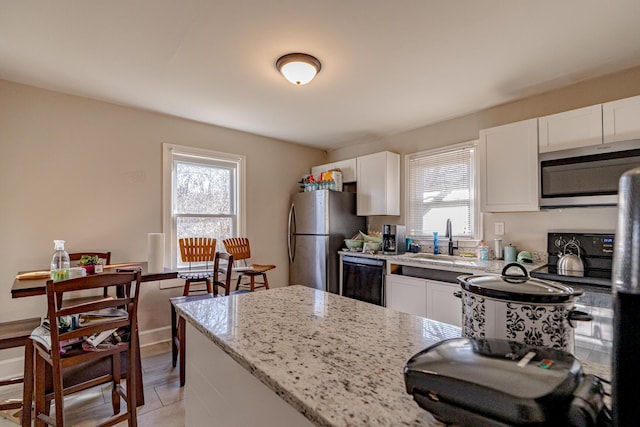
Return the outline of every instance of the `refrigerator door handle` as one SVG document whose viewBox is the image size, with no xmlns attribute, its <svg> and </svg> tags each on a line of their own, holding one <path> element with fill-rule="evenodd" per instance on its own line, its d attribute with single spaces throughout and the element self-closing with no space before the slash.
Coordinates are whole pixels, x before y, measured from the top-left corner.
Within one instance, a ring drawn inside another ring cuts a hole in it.
<svg viewBox="0 0 640 427">
<path fill-rule="evenodd" d="M 292 242 L 294 238 L 293 232 L 292 225 L 295 225 L 295 210 L 293 202 L 290 207 L 288 218 L 288 237 L 287 241 L 288 249 L 288 254 L 290 263 L 294 263 L 294 254 L 292 251 L 292 246 L 295 251 L 295 245 L 292 245 Z"/>
</svg>

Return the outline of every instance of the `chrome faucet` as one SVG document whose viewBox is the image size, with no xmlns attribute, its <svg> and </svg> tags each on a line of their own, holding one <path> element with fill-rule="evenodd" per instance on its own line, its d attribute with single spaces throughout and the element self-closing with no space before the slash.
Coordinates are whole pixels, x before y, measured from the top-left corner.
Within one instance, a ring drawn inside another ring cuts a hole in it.
<svg viewBox="0 0 640 427">
<path fill-rule="evenodd" d="M 451 255 L 450 256 L 454 254 L 454 249 L 458 249 L 458 246 L 457 241 L 455 247 L 453 242 L 452 227 L 451 220 L 447 218 L 446 225 L 446 232 L 445 237 L 448 238 L 448 255 Z"/>
</svg>

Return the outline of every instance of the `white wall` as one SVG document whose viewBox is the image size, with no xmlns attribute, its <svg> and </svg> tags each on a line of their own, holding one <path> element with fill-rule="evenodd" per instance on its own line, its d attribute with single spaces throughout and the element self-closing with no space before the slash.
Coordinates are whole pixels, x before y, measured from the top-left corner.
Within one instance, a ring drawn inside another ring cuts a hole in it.
<svg viewBox="0 0 640 427">
<path fill-rule="evenodd" d="M 168 116 L 44 90 L 0 80 L 0 237 L 0 321 L 43 315 L 45 307 L 44 297 L 11 299 L 10 291 L 16 272 L 48 267 L 53 251 L 53 239 L 65 239 L 67 251 L 94 250 L 111 250 L 113 263 L 147 260 L 147 232 L 161 232 L 161 200 L 162 142 L 245 155 L 247 159 L 247 236 L 251 239 L 253 260 L 258 263 L 275 263 L 278 268 L 268 273 L 271 286 L 276 287 L 288 284 L 288 262 L 286 244 L 286 224 L 290 195 L 298 190 L 296 182 L 309 171 L 311 165 L 324 163 L 327 157 L 324 151 L 263 137 Z M 167 327 L 169 323 L 169 297 L 181 294 L 181 288 L 159 290 L 159 282 L 144 285 L 140 308 L 140 327 L 143 332 Z"/>
<path fill-rule="evenodd" d="M 500 125 L 632 96 L 640 95 L 640 66 L 629 70 L 604 77 L 570 85 L 561 89 L 481 111 L 462 117 L 449 120 L 399 134 L 335 149 L 329 152 L 328 162 L 336 161 L 385 150 L 396 152 L 402 155 L 477 139 L 479 130 Z M 546 252 L 546 232 L 554 230 L 569 230 L 608 231 L 615 230 L 617 208 L 579 208 L 536 212 L 500 214 L 487 214 L 483 216 L 485 240 L 492 241 L 494 237 L 494 222 L 505 222 L 505 233 L 503 244 L 514 243 L 518 248 L 538 252 Z M 404 206 L 401 207 L 401 215 L 396 217 L 380 216 L 367 218 L 371 230 L 380 230 L 383 223 L 404 223 Z M 401 203 L 404 203 L 404 178 L 401 185 Z M 401 164 L 401 174 L 404 174 L 404 164 Z"/>
</svg>

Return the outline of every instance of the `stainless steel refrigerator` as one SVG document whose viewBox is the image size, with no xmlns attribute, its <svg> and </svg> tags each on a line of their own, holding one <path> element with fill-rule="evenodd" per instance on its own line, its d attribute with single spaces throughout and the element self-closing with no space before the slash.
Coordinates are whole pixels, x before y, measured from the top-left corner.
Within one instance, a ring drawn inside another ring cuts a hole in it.
<svg viewBox="0 0 640 427">
<path fill-rule="evenodd" d="M 339 290 L 339 257 L 337 253 L 344 245 L 344 239 L 350 238 L 360 230 L 366 230 L 366 218 L 356 216 L 356 193 L 340 192 L 326 190 L 298 193 L 293 195 L 288 220 L 289 280 L 290 285 L 298 284 L 338 294 Z"/>
</svg>

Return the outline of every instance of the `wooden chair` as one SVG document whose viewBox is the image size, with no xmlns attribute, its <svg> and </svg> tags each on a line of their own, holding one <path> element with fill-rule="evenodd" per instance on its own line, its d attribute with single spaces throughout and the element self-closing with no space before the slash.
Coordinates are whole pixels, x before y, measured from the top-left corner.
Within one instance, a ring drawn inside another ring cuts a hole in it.
<svg viewBox="0 0 640 427">
<path fill-rule="evenodd" d="M 110 426 L 126 420 L 129 426 L 136 426 L 137 391 L 139 350 L 137 323 L 137 310 L 141 277 L 140 273 L 106 273 L 57 282 L 47 281 L 48 318 L 50 326 L 50 346 L 32 335 L 29 346 L 34 348 L 35 371 L 35 426 L 49 425 L 64 426 L 64 396 L 82 390 L 104 383 L 112 383 L 112 404 L 114 415 L 105 421 L 101 426 Z M 109 298 L 99 297 L 65 300 L 61 296 L 67 292 L 109 288 Z M 81 315 L 98 310 L 111 310 L 121 309 L 125 317 L 105 317 L 82 326 Z M 95 351 L 83 338 L 104 332 L 115 344 Z M 33 389 L 25 380 L 25 401 L 31 401 Z M 120 397 L 126 401 L 127 412 L 120 414 Z M 24 410 L 23 425 L 30 425 L 30 416 Z M 50 400 L 55 402 L 55 417 L 50 416 Z M 119 384 L 124 372 L 126 379 L 126 390 Z M 71 328 L 57 328 L 72 319 Z M 52 386 L 50 392 L 47 382 Z"/>
<path fill-rule="evenodd" d="M 185 238 L 179 239 L 180 252 L 182 261 L 189 264 L 189 271 L 179 273 L 177 277 L 185 279 L 185 283 L 183 292 L 183 296 L 188 296 L 192 290 L 190 288 L 192 283 L 202 282 L 206 283 L 206 292 L 211 293 L 213 292 L 211 279 L 214 275 L 213 271 L 192 271 L 192 263 L 205 263 L 205 270 L 209 270 L 209 263 L 214 262 L 216 243 L 216 239 L 208 238 L 196 237 L 194 238 Z M 195 289 L 193 291 L 204 291 L 201 289 Z"/>
<path fill-rule="evenodd" d="M 38 316 L 34 318 L 24 319 L 13 321 L 0 323 L 0 350 L 24 346 L 34 328 L 40 325 L 41 320 Z M 0 410 L 5 410 L 22 409 L 24 400 L 16 399 L 5 401 L 0 401 Z M 20 376 L 13 378 L 0 380 L 0 386 L 6 386 L 16 384 L 24 383 L 24 378 Z"/>
<path fill-rule="evenodd" d="M 177 316 L 175 305 L 181 303 L 196 301 L 224 296 L 249 292 L 248 289 L 230 292 L 233 260 L 233 256 L 225 253 L 216 252 L 214 264 L 213 289 L 213 293 L 209 293 L 198 295 L 175 297 L 170 299 L 171 305 L 172 343 L 172 361 L 173 367 L 176 367 L 178 358 L 180 362 L 180 387 L 184 386 L 185 382 L 185 348 L 186 344 L 185 339 L 185 319 Z M 218 294 L 218 287 L 222 287 L 225 290 L 223 295 Z M 226 267 L 220 266 L 220 259 L 227 261 Z M 219 280 L 222 276 L 223 280 Z"/>
<path fill-rule="evenodd" d="M 79 261 L 83 256 L 98 256 L 99 259 L 104 260 L 104 265 L 111 265 L 111 252 L 104 252 L 86 251 L 88 252 L 83 252 L 69 253 L 70 261 L 75 262 Z"/>
<path fill-rule="evenodd" d="M 269 289 L 266 272 L 275 268 L 275 265 L 270 265 L 248 264 L 248 260 L 252 257 L 248 238 L 230 238 L 223 241 L 226 251 L 233 256 L 236 262 L 242 261 L 243 266 L 239 267 L 236 263 L 236 269 L 239 273 L 238 279 L 236 285 L 236 291 L 241 285 L 248 286 L 252 292 L 255 288 L 263 287 Z M 244 276 L 249 278 L 249 284 L 243 284 L 241 282 Z M 258 282 L 254 281 L 257 276 L 262 276 L 263 282 Z M 260 285 L 256 286 L 256 282 Z"/>
<path fill-rule="evenodd" d="M 104 252 L 86 251 L 82 252 L 69 253 L 69 257 L 71 262 L 72 262 L 72 266 L 80 261 L 83 256 L 97 256 L 99 259 L 104 261 L 103 265 L 111 265 L 111 252 Z M 107 289 L 104 290 L 106 296 Z"/>
</svg>

